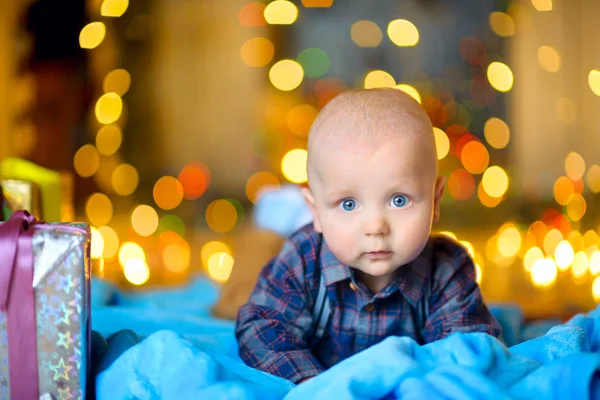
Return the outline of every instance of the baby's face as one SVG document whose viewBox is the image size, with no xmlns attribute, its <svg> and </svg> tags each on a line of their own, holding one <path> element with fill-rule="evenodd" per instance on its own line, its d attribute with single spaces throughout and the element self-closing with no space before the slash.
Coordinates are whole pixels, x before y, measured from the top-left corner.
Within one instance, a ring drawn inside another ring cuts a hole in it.
<svg viewBox="0 0 600 400">
<path fill-rule="evenodd" d="M 412 261 L 421 253 L 429 237 L 433 220 L 437 219 L 440 199 L 443 191 L 443 183 L 436 175 L 435 165 L 431 165 L 431 159 L 423 156 L 424 151 L 417 135 L 403 135 L 375 144 L 364 141 L 347 145 L 319 149 L 313 176 L 310 182 L 315 214 L 315 228 L 322 232 L 329 248 L 340 261 L 373 277 L 390 278 L 396 269 Z"/>
</svg>

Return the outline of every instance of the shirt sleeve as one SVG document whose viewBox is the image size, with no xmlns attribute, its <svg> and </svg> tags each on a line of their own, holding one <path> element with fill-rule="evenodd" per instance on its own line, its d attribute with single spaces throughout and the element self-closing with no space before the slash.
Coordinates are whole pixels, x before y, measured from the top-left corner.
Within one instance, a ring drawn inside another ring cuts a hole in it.
<svg viewBox="0 0 600 400">
<path fill-rule="evenodd" d="M 312 323 L 312 315 L 306 301 L 307 293 L 304 286 L 304 260 L 292 242 L 286 241 L 279 255 L 270 261 L 261 272 L 254 290 L 247 304 L 239 309 L 236 327 L 236 337 L 239 343 L 239 353 L 243 361 L 251 367 L 282 377 L 295 383 L 318 374 L 325 369 L 308 348 L 308 337 Z"/>
<path fill-rule="evenodd" d="M 491 313 L 484 301 L 479 287 L 475 278 L 475 269 L 471 258 L 462 246 L 455 244 L 448 255 L 437 258 L 436 267 L 433 276 L 432 288 L 429 306 L 429 316 L 426 323 L 424 338 L 427 343 L 441 339 L 455 332 L 485 332 L 497 337 L 501 334 L 500 325 Z"/>
</svg>

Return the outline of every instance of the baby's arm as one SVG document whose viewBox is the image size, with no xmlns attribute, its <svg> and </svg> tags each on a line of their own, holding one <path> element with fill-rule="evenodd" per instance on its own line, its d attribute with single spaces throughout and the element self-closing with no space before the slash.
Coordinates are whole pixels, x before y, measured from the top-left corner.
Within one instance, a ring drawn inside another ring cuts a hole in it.
<svg viewBox="0 0 600 400">
<path fill-rule="evenodd" d="M 240 356 L 247 365 L 284 378 L 296 383 L 321 373 L 324 369 L 308 348 L 307 341 L 312 322 L 312 315 L 307 307 L 306 292 L 304 285 L 304 264 L 302 256 L 291 242 L 287 241 L 278 256 L 271 260 L 261 271 L 255 288 L 247 304 L 239 309 L 236 327 L 236 336 L 238 340 Z"/>
<path fill-rule="evenodd" d="M 431 342 L 445 337 L 454 332 L 485 332 L 497 337 L 501 334 L 501 327 L 489 310 L 483 299 L 480 289 L 476 281 L 475 270 L 472 259 L 464 248 L 456 243 L 443 243 L 441 253 L 437 253 L 437 261 L 434 269 L 431 295 L 429 301 L 429 314 L 424 331 L 424 338 L 426 342 Z"/>
</svg>

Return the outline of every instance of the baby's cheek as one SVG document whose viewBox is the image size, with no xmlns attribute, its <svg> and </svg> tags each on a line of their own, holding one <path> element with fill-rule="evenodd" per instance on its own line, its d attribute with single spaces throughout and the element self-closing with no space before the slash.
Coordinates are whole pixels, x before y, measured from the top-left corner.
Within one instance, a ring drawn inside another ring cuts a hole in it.
<svg viewBox="0 0 600 400">
<path fill-rule="evenodd" d="M 325 233 L 325 239 L 327 242 L 328 246 L 336 256 L 339 259 L 344 262 L 348 262 L 353 257 L 352 253 L 355 251 L 357 246 L 354 232 L 348 226 L 330 225 Z"/>
</svg>

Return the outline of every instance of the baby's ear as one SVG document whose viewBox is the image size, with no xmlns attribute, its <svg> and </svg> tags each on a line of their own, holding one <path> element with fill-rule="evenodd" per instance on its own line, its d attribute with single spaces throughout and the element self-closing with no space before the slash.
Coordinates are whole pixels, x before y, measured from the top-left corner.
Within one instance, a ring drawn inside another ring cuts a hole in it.
<svg viewBox="0 0 600 400">
<path fill-rule="evenodd" d="M 446 182 L 446 177 L 438 177 L 436 181 L 434 196 L 433 222 L 436 223 L 440 220 L 440 204 L 444 193 Z"/>
<path fill-rule="evenodd" d="M 316 207 L 314 197 L 309 187 L 303 186 L 302 185 L 301 190 L 302 194 L 307 204 L 310 209 L 313 216 L 313 224 L 316 231 L 322 233 L 320 222 L 316 211 Z"/>
</svg>

